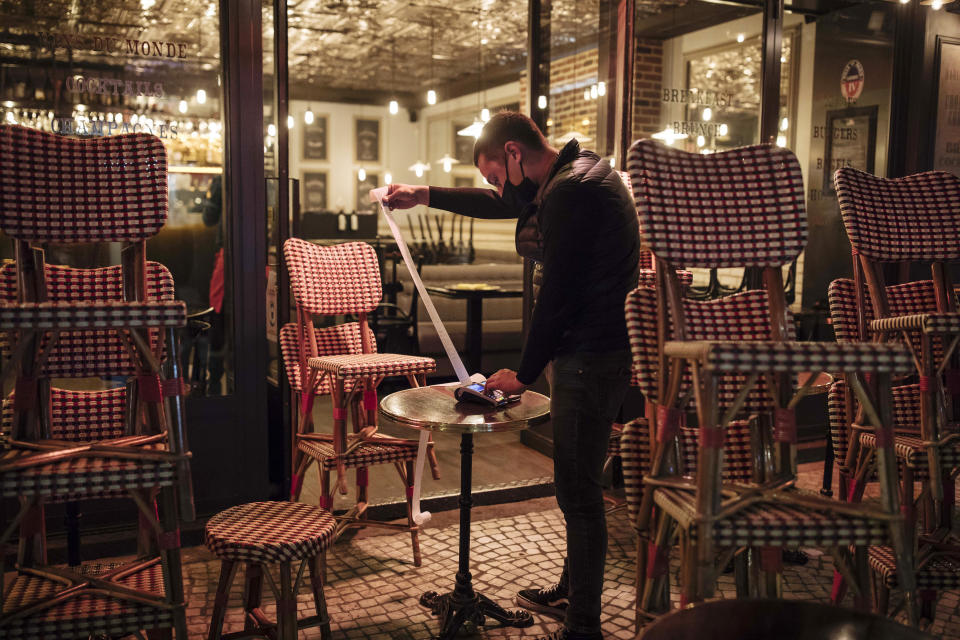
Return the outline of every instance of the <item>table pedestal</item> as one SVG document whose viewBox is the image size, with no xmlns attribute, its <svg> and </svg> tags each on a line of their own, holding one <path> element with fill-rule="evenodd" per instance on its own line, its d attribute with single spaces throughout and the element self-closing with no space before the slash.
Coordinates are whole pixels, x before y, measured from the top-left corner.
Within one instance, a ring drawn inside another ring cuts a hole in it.
<svg viewBox="0 0 960 640">
<path fill-rule="evenodd" d="M 484 625 L 487 616 L 506 626 L 522 628 L 533 624 L 531 613 L 520 610 L 510 611 L 501 607 L 485 596 L 474 591 L 470 569 L 470 533 L 472 498 L 472 469 L 473 433 L 463 433 L 461 437 L 461 492 L 460 499 L 459 564 L 453 591 L 442 595 L 432 591 L 424 593 L 419 602 L 439 618 L 440 632 L 436 638 L 440 640 L 453 640 L 460 628 L 468 621 L 478 626 Z"/>
</svg>

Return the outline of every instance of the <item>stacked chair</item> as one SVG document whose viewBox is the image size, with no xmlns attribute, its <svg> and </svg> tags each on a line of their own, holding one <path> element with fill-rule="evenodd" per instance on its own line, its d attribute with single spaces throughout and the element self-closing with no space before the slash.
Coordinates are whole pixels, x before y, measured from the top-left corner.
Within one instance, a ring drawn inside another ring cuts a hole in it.
<svg viewBox="0 0 960 640">
<path fill-rule="evenodd" d="M 413 467 L 417 452 L 417 441 L 391 437 L 377 432 L 377 388 L 386 376 L 404 376 L 413 387 L 425 384 L 426 375 L 436 370 L 433 358 L 376 352 L 376 344 L 367 322 L 367 315 L 377 307 L 382 295 L 379 267 L 373 247 L 360 242 L 324 247 L 294 237 L 284 243 L 284 254 L 296 303 L 297 321 L 281 328 L 281 348 L 288 377 L 300 412 L 293 447 L 294 473 L 290 499 L 298 500 L 305 472 L 316 462 L 321 484 L 320 508 L 333 509 L 334 488 L 347 495 L 347 468 L 356 468 L 357 497 L 354 506 L 337 520 L 337 536 L 348 527 L 372 525 L 410 531 L 415 565 L 420 567 L 419 530 L 412 517 Z M 368 466 L 394 463 L 405 488 L 409 523 L 400 525 L 376 522 L 363 518 L 367 507 Z M 331 395 L 333 408 L 333 433 L 317 433 L 313 424 L 313 406 L 316 396 Z M 428 451 L 434 478 L 440 477 L 431 441 Z M 338 325 L 315 327 L 314 320 L 328 323 L 340 320 Z M 347 434 L 348 415 L 352 418 L 353 432 Z M 331 485 L 331 472 L 336 470 L 336 483 Z M 343 315 L 357 318 L 343 323 Z"/>
<path fill-rule="evenodd" d="M 893 446 L 898 461 L 901 499 L 907 519 L 908 543 L 919 530 L 916 570 L 924 618 L 932 619 L 938 590 L 960 587 L 960 543 L 952 532 L 956 473 L 960 467 L 960 359 L 956 350 L 960 337 L 960 315 L 948 267 L 960 258 L 960 178 L 943 172 L 929 172 L 897 179 L 884 179 L 846 167 L 836 172 L 835 181 L 843 218 L 853 251 L 853 279 L 834 280 L 829 291 L 830 308 L 838 340 L 853 342 L 901 343 L 911 352 L 914 369 L 898 381 L 893 393 L 894 433 Z M 864 412 L 849 394 L 848 387 L 841 382 L 831 391 L 834 440 L 845 455 L 841 462 L 841 489 L 846 500 L 859 502 L 867 482 L 874 478 L 880 437 L 865 423 Z M 897 559 L 887 546 L 870 549 L 870 565 L 875 570 L 879 608 L 886 611 L 890 589 L 897 586 Z M 929 265 L 930 278 L 886 286 L 886 265 L 895 265 L 901 276 L 909 276 L 911 266 Z M 915 482 L 921 489 L 915 502 Z"/>
<path fill-rule="evenodd" d="M 4 501 L 18 500 L 18 513 L 0 522 L 0 575 L 8 543 L 19 533 L 16 567 L 3 592 L 0 637 L 7 639 L 54 639 L 177 631 L 176 638 L 187 638 L 179 536 L 180 520 L 194 517 L 182 397 L 186 391 L 177 357 L 175 330 L 186 323 L 186 305 L 173 299 L 174 284 L 167 268 L 145 259 L 145 240 L 160 231 L 168 216 L 166 156 L 160 140 L 145 133 L 79 141 L 23 127 L 0 125 L 0 229 L 14 241 L 16 261 L 0 268 L 0 326 L 6 358 L 0 377 L 14 380 L 14 393 L 3 402 L 4 441 L 0 453 L 0 487 Z M 102 573 L 48 565 L 43 507 L 53 502 L 130 497 L 139 509 L 138 558 L 130 564 Z M 42 246 L 93 242 L 123 243 L 120 265 L 97 269 L 82 269 L 46 264 Z M 126 379 L 124 387 L 81 392 L 52 386 L 51 378 L 93 378 Z"/>
<path fill-rule="evenodd" d="M 625 459 L 644 448 L 634 444 L 644 433 L 652 440 L 635 520 L 639 535 L 637 622 L 670 609 L 668 562 L 670 547 L 679 542 L 681 606 L 712 597 L 718 575 L 732 559 L 735 566 L 738 595 L 781 596 L 782 549 L 809 546 L 827 548 L 855 595 L 858 607 L 869 607 L 870 574 L 866 551 L 874 544 L 893 548 L 911 622 L 916 622 L 913 555 L 899 507 L 891 425 L 890 380 L 914 366 L 909 352 L 902 345 L 801 343 L 794 341 L 794 326 L 784 299 L 782 268 L 802 252 L 807 235 L 803 184 L 798 162 L 790 151 L 763 144 L 704 156 L 682 152 L 645 139 L 634 144 L 627 158 L 643 232 L 656 260 L 656 288 L 635 291 L 627 305 L 628 330 L 646 387 L 647 419 L 625 426 L 622 448 L 626 478 L 634 482 L 641 463 Z M 794 407 L 806 390 L 796 384 L 798 374 L 843 371 L 878 436 L 877 458 L 882 497 L 878 508 L 833 501 L 796 489 L 796 423 Z M 761 270 L 764 287 L 711 301 L 684 300 L 676 270 L 680 266 L 691 268 L 755 267 Z M 656 339 L 652 366 L 651 355 L 653 326 Z"/>
</svg>

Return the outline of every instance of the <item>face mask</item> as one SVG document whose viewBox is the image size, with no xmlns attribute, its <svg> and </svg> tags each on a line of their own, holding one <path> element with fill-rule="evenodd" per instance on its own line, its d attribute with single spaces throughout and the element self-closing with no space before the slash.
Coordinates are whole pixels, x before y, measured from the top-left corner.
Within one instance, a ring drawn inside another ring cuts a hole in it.
<svg viewBox="0 0 960 640">
<path fill-rule="evenodd" d="M 521 171 L 522 179 L 520 185 L 515 185 L 510 181 L 508 168 L 509 154 L 505 154 L 504 167 L 505 165 L 505 179 L 501 198 L 508 206 L 520 213 L 527 205 L 533 202 L 538 191 L 538 186 L 529 178 L 525 176 L 522 164 L 522 162 L 518 162 Z"/>
</svg>

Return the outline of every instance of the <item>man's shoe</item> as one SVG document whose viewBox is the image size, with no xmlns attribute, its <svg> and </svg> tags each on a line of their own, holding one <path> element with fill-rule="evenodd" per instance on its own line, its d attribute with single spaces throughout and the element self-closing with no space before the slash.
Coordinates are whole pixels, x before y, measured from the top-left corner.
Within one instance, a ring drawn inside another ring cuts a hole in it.
<svg viewBox="0 0 960 640">
<path fill-rule="evenodd" d="M 603 640 L 603 636 L 601 632 L 587 634 L 570 631 L 565 627 L 557 630 L 544 636 L 537 638 L 537 640 Z"/>
<path fill-rule="evenodd" d="M 565 620 L 566 610 L 569 604 L 567 587 L 562 581 L 548 589 L 527 589 L 517 592 L 516 603 L 519 607 L 546 615 L 561 621 Z"/>
</svg>

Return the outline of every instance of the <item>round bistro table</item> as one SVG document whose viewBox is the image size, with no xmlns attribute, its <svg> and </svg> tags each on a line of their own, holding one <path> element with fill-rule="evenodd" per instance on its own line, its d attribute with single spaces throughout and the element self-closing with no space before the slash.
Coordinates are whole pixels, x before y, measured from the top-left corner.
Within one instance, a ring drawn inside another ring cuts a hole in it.
<svg viewBox="0 0 960 640">
<path fill-rule="evenodd" d="M 546 422 L 549 418 L 549 397 L 530 391 L 524 392 L 520 400 L 502 408 L 493 408 L 470 402 L 457 402 L 453 395 L 454 386 L 429 386 L 402 390 L 384 397 L 380 404 L 380 417 L 396 424 L 416 429 L 461 434 L 461 486 L 460 497 L 459 564 L 453 591 L 442 595 L 431 591 L 421 595 L 420 602 L 439 618 L 440 627 L 439 640 L 452 640 L 463 625 L 468 621 L 476 625 L 483 625 L 487 616 L 506 626 L 517 627 L 530 626 L 534 620 L 527 611 L 508 611 L 473 589 L 470 568 L 470 534 L 472 499 L 472 461 L 474 433 L 515 431 Z"/>
</svg>

